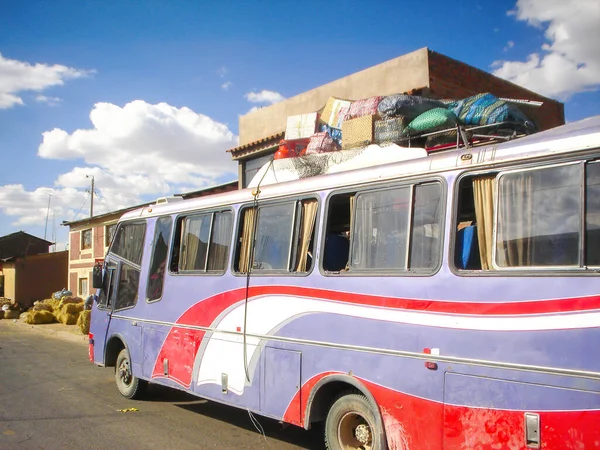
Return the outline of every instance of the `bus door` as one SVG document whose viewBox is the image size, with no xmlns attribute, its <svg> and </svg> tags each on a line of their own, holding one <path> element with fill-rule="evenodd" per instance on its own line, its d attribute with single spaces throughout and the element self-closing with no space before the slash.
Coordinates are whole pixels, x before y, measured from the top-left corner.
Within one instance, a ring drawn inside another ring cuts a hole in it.
<svg viewBox="0 0 600 450">
<path fill-rule="evenodd" d="M 115 296 L 116 292 L 115 287 L 117 275 L 117 265 L 114 261 L 106 260 L 102 285 L 97 295 L 97 302 L 92 306 L 90 326 L 90 360 L 96 364 L 100 365 L 104 365 L 105 346 L 108 330 L 110 325 Z"/>
</svg>

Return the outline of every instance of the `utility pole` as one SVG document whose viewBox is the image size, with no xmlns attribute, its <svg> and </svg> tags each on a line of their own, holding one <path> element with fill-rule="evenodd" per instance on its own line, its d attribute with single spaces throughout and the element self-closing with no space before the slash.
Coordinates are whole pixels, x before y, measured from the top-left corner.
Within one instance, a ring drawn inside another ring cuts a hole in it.
<svg viewBox="0 0 600 450">
<path fill-rule="evenodd" d="M 90 218 L 93 217 L 93 213 L 94 193 L 94 177 L 92 174 L 91 178 L 91 182 L 90 199 Z M 86 178 L 88 178 L 91 176 L 87 175 L 86 174 Z"/>
<path fill-rule="evenodd" d="M 50 194 L 48 194 L 49 198 L 48 197 L 47 211 L 45 223 L 45 228 L 44 239 L 46 239 L 47 229 L 48 219 L 50 203 L 52 195 Z"/>
</svg>

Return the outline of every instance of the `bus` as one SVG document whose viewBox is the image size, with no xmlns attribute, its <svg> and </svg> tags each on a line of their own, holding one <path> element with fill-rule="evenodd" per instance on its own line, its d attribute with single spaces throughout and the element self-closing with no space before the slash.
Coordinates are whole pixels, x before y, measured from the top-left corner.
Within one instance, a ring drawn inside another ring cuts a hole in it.
<svg viewBox="0 0 600 450">
<path fill-rule="evenodd" d="M 401 161 L 277 182 L 269 178 L 279 160 L 270 164 L 251 188 L 189 200 L 165 199 L 122 216 L 95 285 L 100 288 L 91 313 L 90 358 L 98 366 L 114 367 L 116 384 L 123 397 L 141 397 L 149 381 L 308 429 L 319 423 L 328 449 L 600 449 L 600 115 L 518 139 L 415 156 Z M 409 149 L 381 147 L 381 151 L 401 153 Z M 299 161 L 280 160 L 289 167 Z"/>
</svg>

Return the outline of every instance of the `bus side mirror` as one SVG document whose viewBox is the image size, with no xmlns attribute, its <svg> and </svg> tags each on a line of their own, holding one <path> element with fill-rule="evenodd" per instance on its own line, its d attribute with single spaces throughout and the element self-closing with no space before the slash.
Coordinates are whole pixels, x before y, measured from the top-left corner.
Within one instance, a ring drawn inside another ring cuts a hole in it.
<svg viewBox="0 0 600 450">
<path fill-rule="evenodd" d="M 94 266 L 92 274 L 92 287 L 95 289 L 99 289 L 103 288 L 104 284 L 103 283 L 103 273 L 102 266 L 98 263 Z"/>
</svg>

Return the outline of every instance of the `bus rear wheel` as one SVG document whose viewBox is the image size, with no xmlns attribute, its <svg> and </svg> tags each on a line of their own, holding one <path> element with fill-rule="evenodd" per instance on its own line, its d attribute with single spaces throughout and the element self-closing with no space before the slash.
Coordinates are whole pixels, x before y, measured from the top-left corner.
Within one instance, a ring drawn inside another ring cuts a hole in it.
<svg viewBox="0 0 600 450">
<path fill-rule="evenodd" d="M 119 392 L 125 397 L 131 399 L 136 399 L 141 397 L 145 391 L 147 386 L 147 381 L 138 378 L 133 375 L 129 353 L 127 349 L 122 349 L 117 357 L 115 369 L 115 379 Z"/>
<path fill-rule="evenodd" d="M 385 445 L 382 438 L 383 434 L 377 429 L 376 414 L 365 396 L 358 394 L 346 394 L 339 397 L 332 405 L 327 416 L 325 427 L 325 442 L 328 450 L 385 450 Z"/>
</svg>

